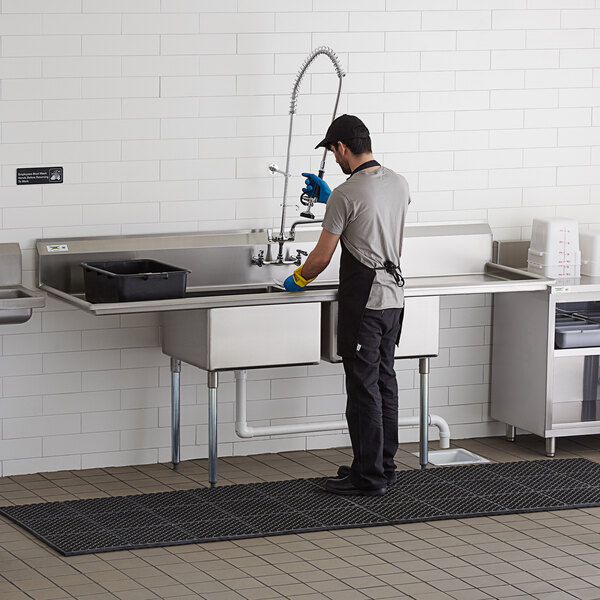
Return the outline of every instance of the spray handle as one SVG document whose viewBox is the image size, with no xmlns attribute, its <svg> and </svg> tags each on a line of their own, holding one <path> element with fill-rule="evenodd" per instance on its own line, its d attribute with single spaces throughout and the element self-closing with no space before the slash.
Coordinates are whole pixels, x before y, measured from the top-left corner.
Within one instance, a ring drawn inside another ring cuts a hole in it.
<svg viewBox="0 0 600 600">
<path fill-rule="evenodd" d="M 309 198 L 313 200 L 313 202 L 317 202 L 319 201 L 320 193 L 321 190 L 319 186 L 314 186 L 315 188 L 312 192 L 311 194 L 307 194 L 304 196 L 308 199 Z M 322 167 L 318 172 L 318 178 L 323 179 L 325 171 Z"/>
<path fill-rule="evenodd" d="M 318 185 L 313 192 L 312 198 L 313 198 L 315 202 L 318 202 L 319 200 L 321 189 Z M 325 172 L 325 171 L 322 165 L 318 172 L 318 177 L 322 180 L 324 176 Z"/>
<path fill-rule="evenodd" d="M 300 196 L 300 201 L 303 205 L 308 207 L 307 210 L 300 213 L 300 216 L 305 218 L 314 219 L 315 217 L 312 212 L 312 208 L 314 204 L 318 198 L 319 189 L 317 186 L 313 191 L 309 193 L 303 192 Z M 299 257 L 296 258 L 299 260 Z"/>
<path fill-rule="evenodd" d="M 309 192 L 303 192 L 300 197 L 302 204 L 309 207 L 309 212 L 312 207 L 314 203 L 318 201 L 320 189 L 319 186 L 313 185 L 313 190 Z M 319 170 L 319 176 L 322 180 L 322 175 L 324 174 L 324 170 Z"/>
</svg>

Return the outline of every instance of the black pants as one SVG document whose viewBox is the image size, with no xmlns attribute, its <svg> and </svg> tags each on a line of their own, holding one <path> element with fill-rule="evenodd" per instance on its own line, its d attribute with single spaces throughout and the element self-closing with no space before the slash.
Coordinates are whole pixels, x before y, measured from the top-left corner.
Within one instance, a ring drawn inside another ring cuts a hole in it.
<svg viewBox="0 0 600 600">
<path fill-rule="evenodd" d="M 398 390 L 394 362 L 395 343 L 401 326 L 403 311 L 402 307 L 382 310 L 365 309 L 358 336 L 360 347 L 354 358 L 343 358 L 346 380 L 347 400 L 346 415 L 354 456 L 350 476 L 354 486 L 362 489 L 384 486 L 395 470 L 394 458 L 398 445 Z"/>
</svg>

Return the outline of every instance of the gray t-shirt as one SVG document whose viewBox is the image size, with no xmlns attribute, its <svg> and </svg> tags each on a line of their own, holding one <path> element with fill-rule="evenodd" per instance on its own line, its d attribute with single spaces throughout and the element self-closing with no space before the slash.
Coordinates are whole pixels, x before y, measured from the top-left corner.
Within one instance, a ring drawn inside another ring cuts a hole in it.
<svg viewBox="0 0 600 600">
<path fill-rule="evenodd" d="M 346 247 L 355 258 L 369 268 L 383 267 L 383 263 L 388 260 L 400 266 L 405 218 L 410 200 L 408 184 L 404 177 L 382 166 L 375 171 L 360 171 L 332 191 L 327 203 L 322 227 L 333 234 L 340 235 Z M 375 270 L 375 276 L 366 308 L 373 309 L 399 308 L 404 306 L 404 297 L 403 288 L 397 286 L 393 276 L 383 270 Z"/>
</svg>

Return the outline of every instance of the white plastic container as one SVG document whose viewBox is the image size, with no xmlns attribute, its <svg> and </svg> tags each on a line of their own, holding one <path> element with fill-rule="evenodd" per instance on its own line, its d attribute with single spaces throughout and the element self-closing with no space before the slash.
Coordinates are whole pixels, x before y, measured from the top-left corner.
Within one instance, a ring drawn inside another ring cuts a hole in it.
<svg viewBox="0 0 600 600">
<path fill-rule="evenodd" d="M 579 250 L 579 233 L 577 220 L 560 217 L 549 217 L 547 218 L 533 218 L 530 249 L 541 257 L 547 257 L 547 260 L 534 260 L 540 264 L 561 264 L 565 262 L 573 263 Z"/>
<path fill-rule="evenodd" d="M 600 232 L 582 232 L 579 237 L 581 253 L 581 272 L 583 275 L 594 276 L 600 276 Z"/>
<path fill-rule="evenodd" d="M 581 255 L 580 251 L 557 254 L 559 253 L 539 253 L 529 250 L 528 253 L 528 263 L 530 262 L 542 265 L 581 265 Z"/>
<path fill-rule="evenodd" d="M 555 278 L 576 278 L 581 276 L 581 266 L 578 264 L 544 265 L 528 261 L 528 271 L 531 272 L 548 277 Z"/>
<path fill-rule="evenodd" d="M 596 261 L 582 261 L 581 268 L 581 274 L 584 275 L 594 277 L 600 277 L 600 262 Z"/>
<path fill-rule="evenodd" d="M 531 262 L 542 265 L 557 265 L 568 264 L 581 265 L 582 253 L 578 250 L 574 250 L 569 247 L 560 252 L 540 252 L 531 248 L 528 251 L 528 263 Z"/>
</svg>

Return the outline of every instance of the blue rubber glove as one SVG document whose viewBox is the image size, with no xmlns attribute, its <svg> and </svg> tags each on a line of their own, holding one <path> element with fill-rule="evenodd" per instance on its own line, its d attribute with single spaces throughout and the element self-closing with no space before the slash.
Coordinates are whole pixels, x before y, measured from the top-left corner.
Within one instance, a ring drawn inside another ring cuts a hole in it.
<svg viewBox="0 0 600 600">
<path fill-rule="evenodd" d="M 301 190 L 311 197 L 315 198 L 317 202 L 326 204 L 331 192 L 329 185 L 322 179 L 316 175 L 311 173 L 303 173 L 301 174 L 307 178 L 305 181 L 306 187 Z"/>
<path fill-rule="evenodd" d="M 299 292 L 304 290 L 307 284 L 314 280 L 314 278 L 307 280 L 302 275 L 302 265 L 295 270 L 293 274 L 286 278 L 283 284 L 286 291 L 291 292 Z"/>
</svg>

